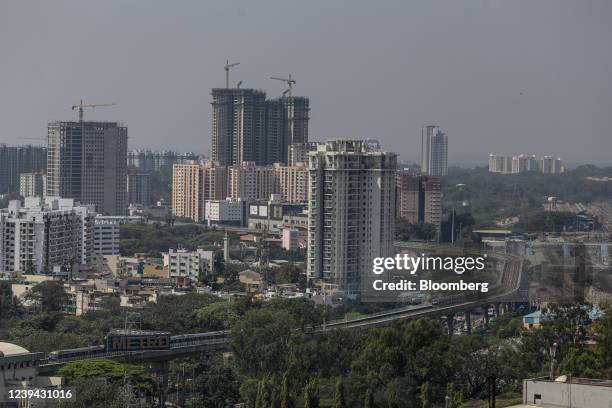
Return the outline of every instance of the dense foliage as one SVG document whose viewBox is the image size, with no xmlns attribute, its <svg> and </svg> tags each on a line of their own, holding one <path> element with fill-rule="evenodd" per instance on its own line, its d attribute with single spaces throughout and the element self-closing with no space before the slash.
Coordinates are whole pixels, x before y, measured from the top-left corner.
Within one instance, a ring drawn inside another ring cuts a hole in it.
<svg viewBox="0 0 612 408">
<path fill-rule="evenodd" d="M 454 208 L 458 211 L 468 211 L 475 217 L 479 225 L 491 225 L 493 220 L 541 210 L 547 197 L 554 196 L 561 200 L 571 202 L 592 202 L 604 200 L 609 200 L 612 195 L 612 182 L 593 181 L 587 177 L 612 177 L 612 167 L 602 168 L 591 165 L 585 165 L 558 175 L 548 175 L 532 172 L 516 174 L 503 174 L 489 173 L 487 167 L 477 167 L 472 169 L 454 168 L 449 169 L 449 175 L 442 179 L 443 207 L 449 211 Z"/>
<path fill-rule="evenodd" d="M 167 252 L 169 248 L 181 248 L 192 250 L 199 248 L 207 248 L 214 249 L 219 246 L 223 241 L 224 232 L 222 231 L 211 229 L 198 225 L 186 225 L 164 226 L 158 223 L 152 224 L 126 224 L 121 226 L 121 254 L 125 256 L 133 256 L 136 252 L 157 258 L 161 257 L 161 252 Z"/>
</svg>

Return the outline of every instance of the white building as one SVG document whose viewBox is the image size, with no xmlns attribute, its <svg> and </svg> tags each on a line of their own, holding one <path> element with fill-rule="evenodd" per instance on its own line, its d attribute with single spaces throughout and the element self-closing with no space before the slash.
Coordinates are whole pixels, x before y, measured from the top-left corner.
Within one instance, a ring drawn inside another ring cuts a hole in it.
<svg viewBox="0 0 612 408">
<path fill-rule="evenodd" d="M 371 272 L 373 258 L 392 256 L 395 222 L 395 181 L 398 156 L 394 153 L 381 151 L 376 143 L 358 140 L 333 140 L 318 148 L 318 152 L 310 152 L 309 173 L 309 225 L 307 270 L 308 278 L 350 292 L 357 291 L 362 276 Z"/>
<path fill-rule="evenodd" d="M 0 272 L 10 272 L 15 271 L 40 273 L 51 270 L 55 267 L 71 268 L 79 264 L 89 264 L 93 258 L 93 240 L 94 218 L 93 206 L 75 205 L 74 200 L 55 197 L 47 197 L 44 201 L 38 197 L 27 197 L 23 206 L 19 200 L 10 201 L 8 209 L 0 210 Z"/>
<path fill-rule="evenodd" d="M 241 200 L 234 200 L 229 198 L 225 200 L 207 200 L 205 203 L 205 219 L 209 225 L 217 223 L 237 223 L 241 225 L 245 225 L 246 211 L 246 202 Z"/>
<path fill-rule="evenodd" d="M 560 174 L 564 172 L 564 169 L 561 158 L 556 158 L 549 156 L 543 156 L 540 160 L 540 172 L 544 174 Z"/>
<path fill-rule="evenodd" d="M 43 172 L 32 172 L 28 173 L 20 173 L 20 195 L 23 197 L 42 197 L 45 195 L 46 185 L 46 174 Z"/>
<path fill-rule="evenodd" d="M 170 278 L 185 277 L 189 277 L 193 282 L 197 282 L 199 277 L 214 274 L 214 251 L 206 251 L 202 249 L 198 249 L 195 251 L 190 251 L 183 249 L 170 249 L 168 253 L 163 254 L 164 265 L 168 270 Z"/>
</svg>

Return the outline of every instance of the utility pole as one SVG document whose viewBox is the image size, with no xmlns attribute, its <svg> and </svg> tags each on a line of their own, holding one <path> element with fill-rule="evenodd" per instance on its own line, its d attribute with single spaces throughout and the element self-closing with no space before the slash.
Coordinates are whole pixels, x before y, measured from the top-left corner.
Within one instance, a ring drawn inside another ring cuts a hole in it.
<svg viewBox="0 0 612 408">
<path fill-rule="evenodd" d="M 224 69 L 226 73 L 226 88 L 229 89 L 229 79 L 230 69 L 240 64 L 240 62 L 232 63 L 230 64 L 229 60 L 226 60 L 226 65 L 225 63 Z"/>
</svg>

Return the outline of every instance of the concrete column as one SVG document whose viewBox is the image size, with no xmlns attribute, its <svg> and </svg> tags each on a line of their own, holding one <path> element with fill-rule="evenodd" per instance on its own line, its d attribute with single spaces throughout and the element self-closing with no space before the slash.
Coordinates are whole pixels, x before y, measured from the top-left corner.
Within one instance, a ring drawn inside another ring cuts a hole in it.
<svg viewBox="0 0 612 408">
<path fill-rule="evenodd" d="M 446 316 L 446 320 L 448 329 L 449 336 L 452 336 L 454 332 L 454 314 L 450 314 Z"/>
<path fill-rule="evenodd" d="M 498 318 L 499 318 L 501 310 L 500 309 L 500 303 L 495 303 L 495 317 Z"/>
<path fill-rule="evenodd" d="M 465 312 L 465 316 L 466 330 L 468 335 L 472 334 L 472 328 L 471 315 L 471 311 L 467 311 Z"/>
</svg>

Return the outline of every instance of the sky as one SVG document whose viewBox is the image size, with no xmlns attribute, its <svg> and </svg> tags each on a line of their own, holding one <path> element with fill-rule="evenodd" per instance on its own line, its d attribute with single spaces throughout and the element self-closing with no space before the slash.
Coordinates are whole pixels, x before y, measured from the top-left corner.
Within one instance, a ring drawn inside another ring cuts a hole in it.
<svg viewBox="0 0 612 408">
<path fill-rule="evenodd" d="M 294 94 L 311 98 L 310 140 L 321 141 L 333 138 L 378 138 L 384 149 L 397 152 L 403 162 L 419 162 L 421 126 L 436 123 L 448 134 L 450 164 L 485 164 L 490 152 L 547 154 L 561 157 L 568 163 L 612 164 L 612 2 L 605 0 L 422 1 L 390 0 L 266 0 L 178 1 L 1 0 L 0 9 L 0 144 L 44 143 L 48 120 L 74 120 L 78 117 L 70 108 L 82 98 L 87 103 L 117 103 L 85 113 L 86 119 L 120 121 L 129 127 L 129 148 L 169 149 L 207 153 L 211 150 L 211 88 L 225 86 L 224 61 L 241 62 L 231 73 L 231 82 L 243 81 L 243 88 L 264 89 L 270 98 L 280 96 L 285 85 L 268 77 L 291 74 L 297 81 Z"/>
</svg>

